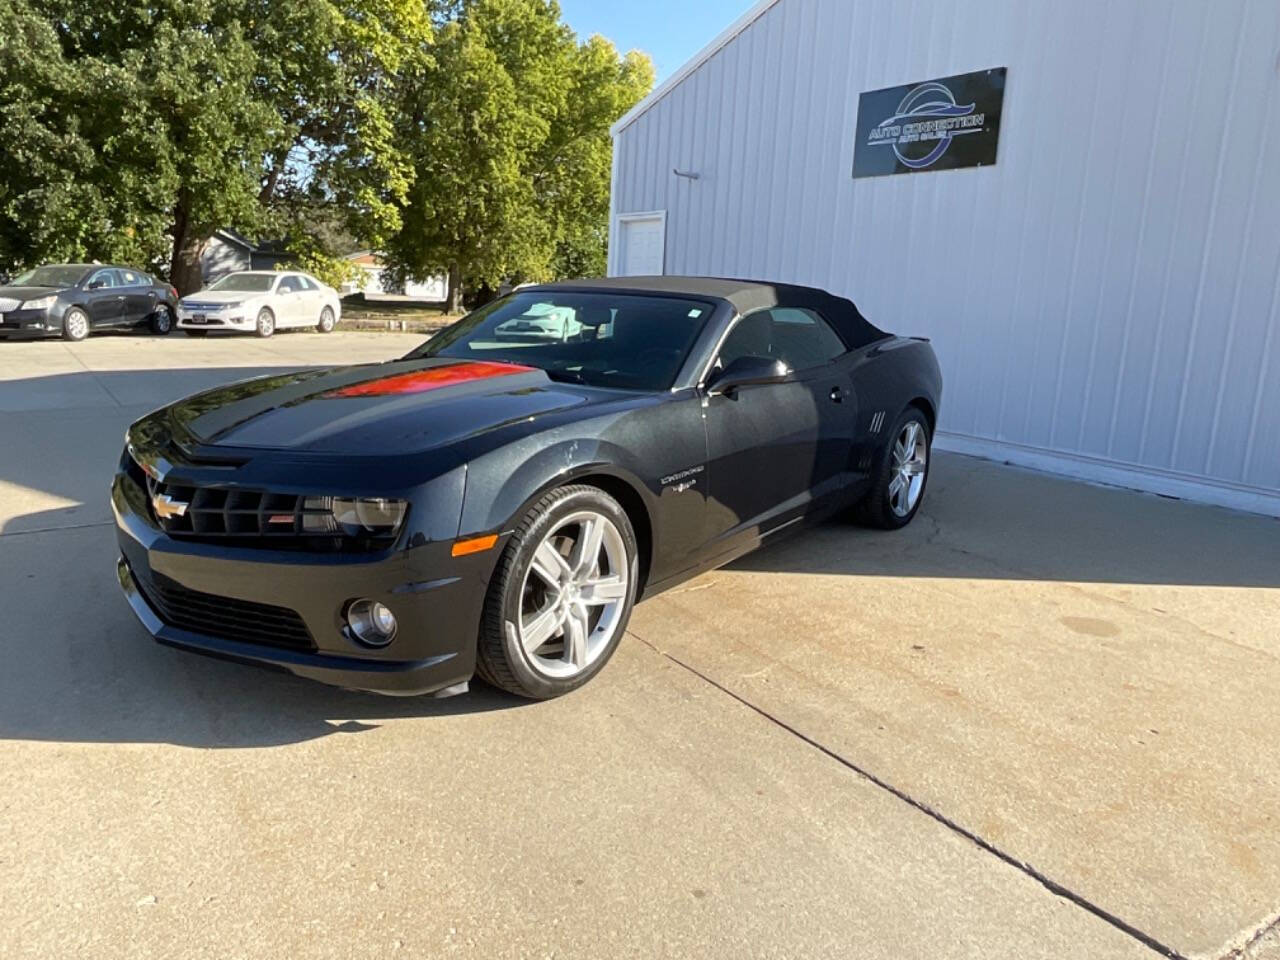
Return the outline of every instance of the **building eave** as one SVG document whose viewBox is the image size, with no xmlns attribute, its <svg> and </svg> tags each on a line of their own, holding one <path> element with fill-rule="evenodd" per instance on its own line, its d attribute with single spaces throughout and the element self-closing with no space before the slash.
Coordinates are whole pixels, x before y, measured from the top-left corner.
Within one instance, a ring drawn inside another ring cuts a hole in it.
<svg viewBox="0 0 1280 960">
<path fill-rule="evenodd" d="M 760 0 L 755 5 L 627 113 L 611 127 L 610 134 L 615 138 L 720 51 L 782 0 Z"/>
</svg>

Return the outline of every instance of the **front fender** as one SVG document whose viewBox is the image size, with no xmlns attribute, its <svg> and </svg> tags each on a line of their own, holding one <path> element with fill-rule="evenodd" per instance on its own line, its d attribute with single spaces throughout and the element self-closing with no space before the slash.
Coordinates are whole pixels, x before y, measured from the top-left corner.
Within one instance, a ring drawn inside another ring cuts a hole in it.
<svg viewBox="0 0 1280 960">
<path fill-rule="evenodd" d="M 597 439 L 563 439 L 546 446 L 545 438 L 531 437 L 502 449 L 469 465 L 461 527 L 462 535 L 492 531 L 508 532 L 533 503 L 548 491 L 584 477 L 605 475 L 627 484 L 643 502 L 646 510 L 652 515 L 655 491 L 632 471 L 620 465 L 627 459 L 626 453 L 611 442 Z"/>
</svg>

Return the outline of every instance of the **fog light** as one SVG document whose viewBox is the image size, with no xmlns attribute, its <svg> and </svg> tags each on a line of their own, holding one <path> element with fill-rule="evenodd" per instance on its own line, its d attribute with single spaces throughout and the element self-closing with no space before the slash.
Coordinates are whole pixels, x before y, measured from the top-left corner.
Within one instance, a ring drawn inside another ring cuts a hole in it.
<svg viewBox="0 0 1280 960">
<path fill-rule="evenodd" d="M 360 598 L 348 604 L 346 615 L 346 619 L 352 633 L 359 642 L 372 647 L 384 647 L 394 639 L 397 627 L 397 621 L 390 609 L 382 603 Z"/>
</svg>

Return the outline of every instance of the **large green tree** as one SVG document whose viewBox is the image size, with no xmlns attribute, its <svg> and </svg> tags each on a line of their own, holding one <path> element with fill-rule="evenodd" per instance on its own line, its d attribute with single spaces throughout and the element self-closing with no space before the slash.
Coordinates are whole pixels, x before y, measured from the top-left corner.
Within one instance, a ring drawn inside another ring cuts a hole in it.
<svg viewBox="0 0 1280 960">
<path fill-rule="evenodd" d="M 390 112 L 397 77 L 430 48 L 431 22 L 424 0 L 133 0 L 0 0 L 0 194 L 0 259 L 11 264 L 79 256 L 167 264 L 170 277 L 183 293 L 200 286 L 199 257 L 214 230 L 228 225 L 253 234 L 283 237 L 305 233 L 317 207 L 339 211 L 344 227 L 373 246 L 395 230 L 412 169 L 395 145 Z"/>
<path fill-rule="evenodd" d="M 398 142 L 411 156 L 414 179 L 401 213 L 401 227 L 386 246 L 393 272 L 419 279 L 441 272 L 449 276 L 449 308 L 459 310 L 464 285 L 496 285 L 505 278 L 534 279 L 603 272 L 607 233 L 611 148 L 608 127 L 653 87 L 653 64 L 641 53 L 620 57 L 611 43 L 597 36 L 580 45 L 553 0 L 456 0 L 439 17 L 431 60 L 422 60 L 402 78 Z"/>
</svg>

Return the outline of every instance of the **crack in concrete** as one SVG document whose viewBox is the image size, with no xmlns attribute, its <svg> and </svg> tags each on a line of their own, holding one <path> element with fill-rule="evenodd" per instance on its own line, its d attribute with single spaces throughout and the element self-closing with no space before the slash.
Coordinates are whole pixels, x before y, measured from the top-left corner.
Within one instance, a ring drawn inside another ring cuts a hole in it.
<svg viewBox="0 0 1280 960">
<path fill-rule="evenodd" d="M 115 404 L 118 408 L 125 406 L 117 396 L 113 393 L 99 373 L 88 366 L 84 361 L 70 346 L 63 344 L 66 351 L 107 395 Z"/>
<path fill-rule="evenodd" d="M 961 824 L 828 747 L 694 667 L 628 629 L 629 634 L 659 655 L 685 670 L 847 769 L 924 814 L 950 831 L 970 841 L 982 850 L 1031 878 L 1055 895 L 1086 911 L 1155 952 L 1172 960 L 1192 960 L 1181 953 L 1043 873 L 1030 864 L 1017 858 Z M 1224 957 L 1219 960 L 1249 960 L 1242 954 Z"/>
<path fill-rule="evenodd" d="M 1222 951 L 1213 955 L 1214 960 L 1252 960 L 1259 955 L 1257 949 L 1268 948 L 1280 951 L 1280 913 L 1277 913 L 1251 932 L 1247 931 L 1235 941 L 1235 945 L 1228 944 Z"/>
<path fill-rule="evenodd" d="M 105 520 L 75 524 L 38 528 L 26 530 L 0 531 L 0 537 L 10 537 L 84 529 L 98 527 L 112 526 L 115 521 Z"/>
</svg>

